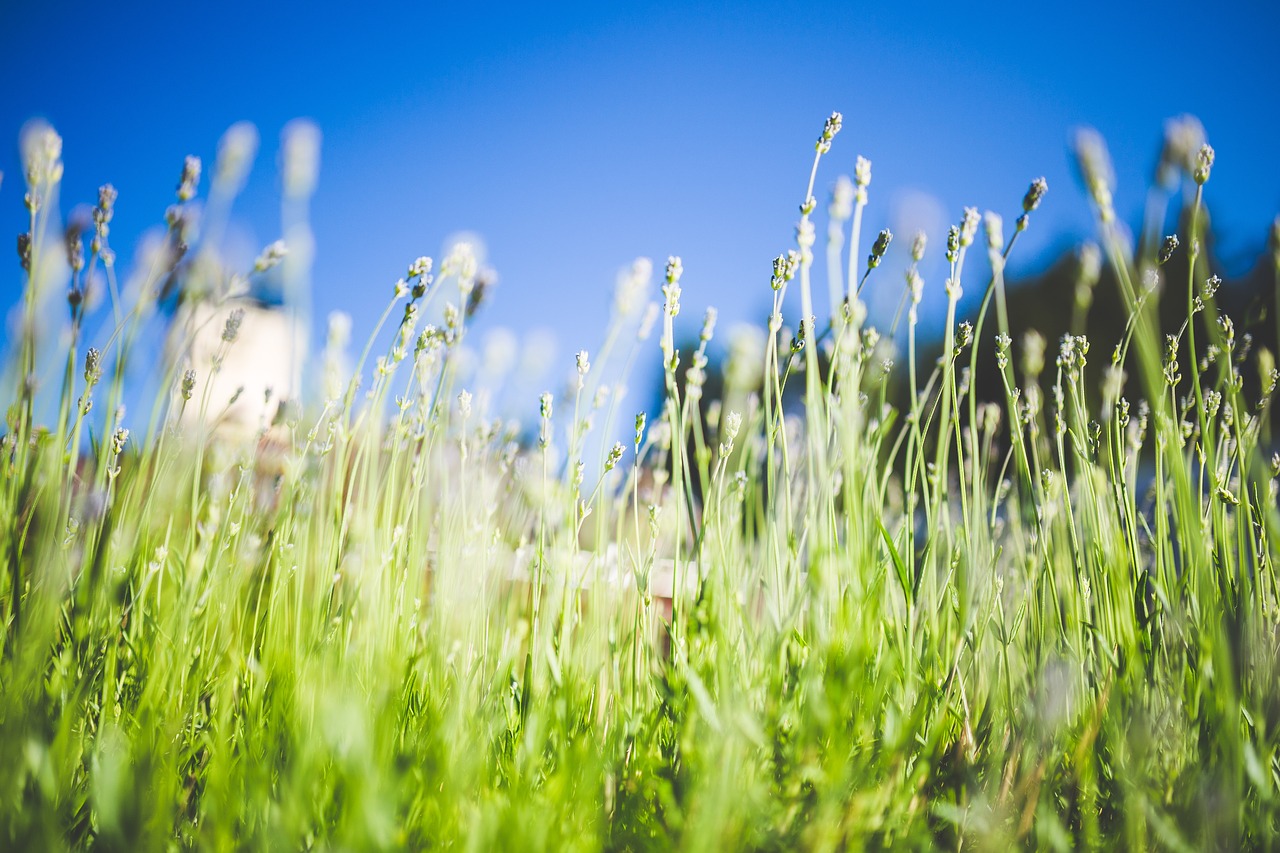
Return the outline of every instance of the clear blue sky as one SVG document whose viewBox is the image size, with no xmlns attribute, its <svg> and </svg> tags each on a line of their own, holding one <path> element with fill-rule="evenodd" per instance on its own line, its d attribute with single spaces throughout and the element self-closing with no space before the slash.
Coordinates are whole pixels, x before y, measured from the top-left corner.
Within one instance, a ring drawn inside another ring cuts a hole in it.
<svg viewBox="0 0 1280 853">
<path fill-rule="evenodd" d="M 0 171 L 0 232 L 14 235 L 25 227 L 16 136 L 25 119 L 43 115 L 65 136 L 64 211 L 110 180 L 121 192 L 112 236 L 123 261 L 141 230 L 161 220 L 186 153 L 200 154 L 211 169 L 218 137 L 233 122 L 247 118 L 262 131 L 262 151 L 239 210 L 244 227 L 263 245 L 279 236 L 275 159 L 280 129 L 294 116 L 312 117 L 324 132 L 321 180 L 314 202 L 316 314 L 342 307 L 354 316 L 357 335 L 371 327 L 408 260 L 439 252 L 446 235 L 465 228 L 482 234 L 502 281 L 481 325 L 553 329 L 567 368 L 577 347 L 597 347 L 618 269 L 637 256 L 684 256 L 684 320 L 694 328 L 706 303 L 717 305 L 723 321 L 763 315 L 771 257 L 790 246 L 816 135 L 830 110 L 842 110 L 846 124 L 818 179 L 819 200 L 860 153 L 875 163 L 866 230 L 887 225 L 912 192 L 927 192 L 953 221 L 965 204 L 1013 215 L 1030 178 L 1046 174 L 1051 190 L 1012 268 L 1031 271 L 1091 230 L 1090 212 L 1066 157 L 1070 128 L 1093 124 L 1107 137 L 1117 167 L 1119 211 L 1133 222 L 1156 159 L 1164 119 L 1187 111 L 1201 118 L 1219 157 L 1207 192 L 1229 269 L 1249 266 L 1280 206 L 1280 3 L 1260 2 L 1204 4 L 1104 2 L 976 4 L 885 3 L 669 4 L 320 4 L 135 2 L 123 4 L 8 1 L 0 14 Z M 6 303 L 18 298 L 21 271 L 12 255 L 0 282 Z M 940 295 L 942 278 L 934 271 L 925 286 Z M 897 271 L 881 279 L 897 293 Z M 941 253 L 941 222 L 932 249 Z"/>
</svg>

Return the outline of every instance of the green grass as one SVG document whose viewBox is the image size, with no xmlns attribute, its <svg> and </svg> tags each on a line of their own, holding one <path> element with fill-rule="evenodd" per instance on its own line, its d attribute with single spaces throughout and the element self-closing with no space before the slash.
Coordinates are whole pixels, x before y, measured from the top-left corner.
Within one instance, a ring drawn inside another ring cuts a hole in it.
<svg viewBox="0 0 1280 853">
<path fill-rule="evenodd" d="M 1121 340 L 1063 339 L 1054 363 L 1013 337 L 1004 303 L 1003 264 L 1044 193 L 1034 184 L 1013 226 L 969 210 L 939 249 L 950 269 L 946 286 L 882 267 L 887 231 L 864 263 L 857 247 L 871 164 L 839 184 L 830 209 L 829 322 L 813 320 L 814 176 L 840 125 L 833 115 L 819 140 L 794 251 L 774 262 L 774 310 L 761 352 L 734 346 L 720 401 L 702 400 L 713 313 L 694 353 L 677 351 L 673 319 L 683 297 L 677 258 L 663 275 L 657 348 L 641 318 L 649 269 L 641 262 L 623 285 L 604 345 L 565 396 L 545 395 L 535 431 L 486 419 L 478 390 L 459 387 L 459 358 L 478 291 L 474 260 L 462 249 L 435 268 L 414 264 L 383 318 L 399 324 L 385 351 L 376 332 L 350 379 L 331 384 L 328 401 L 283 407 L 262 441 L 228 441 L 212 425 L 224 402 L 196 391 L 181 354 L 161 373 L 155 406 L 123 413 L 128 354 L 172 269 L 187 300 L 222 305 L 232 280 L 208 245 L 180 253 L 199 177 L 188 164 L 166 243 L 119 288 L 108 245 L 111 193 L 100 200 L 86 264 L 70 251 L 73 292 L 104 270 L 111 299 L 99 352 L 86 367 L 84 301 L 73 309 L 70 350 L 53 353 L 37 316 L 64 241 L 50 204 L 62 169 L 53 132 L 26 146 L 31 213 L 21 330 L 10 367 L 13 392 L 1 458 L 0 845 L 9 849 L 306 848 L 625 849 L 1070 848 L 1271 849 L 1280 831 L 1280 613 L 1274 561 L 1280 548 L 1270 420 L 1274 356 L 1249 344 L 1215 305 L 1200 244 L 1211 150 L 1171 150 L 1169 163 L 1189 192 L 1178 253 L 1188 252 L 1188 278 L 1164 280 L 1161 245 L 1144 237 L 1135 252 L 1116 225 L 1101 142 L 1081 137 L 1082 169 L 1099 214 L 1099 244 L 1130 309 Z M 636 425 L 634 445 L 610 447 L 632 421 L 598 380 L 661 356 L 666 395 L 660 417 Z M 935 366 L 916 356 L 919 300 L 947 300 L 944 356 Z M 903 309 L 887 331 L 867 327 L 857 294 L 863 287 L 903 289 Z M 973 389 L 978 347 L 997 349 L 1001 387 Z M 1157 300 L 1186 302 L 1188 323 L 1179 330 L 1156 327 Z M 957 299 L 966 288 L 986 293 L 977 321 L 958 324 Z M 995 274 L 988 282 L 964 277 L 968 253 L 985 250 Z M 1085 364 L 1110 359 L 1107 388 L 1086 388 Z M 906 372 L 907 404 L 894 408 L 891 378 Z M 418 323 L 443 307 L 443 322 L 420 333 Z M 218 351 L 244 344 L 229 326 Z M 341 363 L 336 331 L 325 363 Z"/>
</svg>

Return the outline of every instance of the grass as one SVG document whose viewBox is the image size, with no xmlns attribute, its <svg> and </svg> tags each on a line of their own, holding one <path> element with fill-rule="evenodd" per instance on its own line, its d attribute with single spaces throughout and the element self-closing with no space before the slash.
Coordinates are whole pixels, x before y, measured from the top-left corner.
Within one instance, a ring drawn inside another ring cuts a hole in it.
<svg viewBox="0 0 1280 853">
<path fill-rule="evenodd" d="M 1188 200 L 1179 240 L 1128 242 L 1112 211 L 1105 148 L 1091 135 L 1078 140 L 1083 174 L 1098 211 L 1100 255 L 1116 274 L 1130 315 L 1120 340 L 1062 339 L 1054 363 L 1008 326 L 1003 266 L 1046 191 L 1033 183 L 1012 228 L 970 209 L 946 237 L 946 286 L 922 283 L 916 265 L 929 248 L 917 237 L 904 286 L 881 266 L 892 234 L 881 233 L 864 263 L 857 247 L 871 164 L 839 183 L 829 211 L 829 321 L 814 319 L 815 176 L 841 125 L 833 114 L 818 142 L 794 249 L 774 261 L 774 309 L 761 348 L 734 346 L 720 400 L 704 400 L 713 312 L 693 353 L 676 350 L 682 267 L 673 257 L 662 276 L 661 306 L 643 318 L 650 268 L 639 262 L 619 288 L 616 316 L 594 363 L 582 352 L 569 393 L 543 396 L 536 431 L 484 418 L 481 390 L 459 388 L 459 355 L 484 282 L 465 246 L 437 265 L 415 261 L 382 318 L 396 327 L 385 351 L 375 331 L 350 377 L 341 375 L 343 329 L 331 334 L 327 400 L 287 406 L 250 441 L 229 440 L 214 426 L 224 406 L 179 350 L 143 417 L 121 409 L 140 327 L 165 291 L 226 311 L 244 280 L 219 264 L 213 239 L 187 249 L 200 166 L 188 160 L 166 236 L 120 289 L 108 240 L 115 193 L 104 191 L 93 218 L 87 266 L 79 232 L 63 235 L 50 205 L 61 173 L 60 140 L 46 127 L 25 140 L 31 228 L 22 242 L 25 287 L 1 466 L 0 844 L 11 849 L 309 848 L 624 849 L 1070 848 L 1271 849 L 1280 831 L 1280 719 L 1276 484 L 1270 419 L 1275 363 L 1218 311 L 1201 243 L 1212 150 L 1171 138 L 1164 163 Z M 610 444 L 632 422 L 598 377 L 658 355 L 648 336 L 657 319 L 666 400 L 651 424 L 637 416 L 633 444 Z M 38 307 L 59 270 L 71 270 L 71 331 L 48 365 Z M 917 304 L 947 299 L 943 357 L 934 365 L 917 357 Z M 857 295 L 863 287 L 902 287 L 903 307 L 887 332 L 868 327 Z M 86 286 L 104 279 L 111 298 L 98 349 L 86 350 Z M 236 184 L 237 148 L 224 146 L 205 213 L 226 209 Z M 306 162 L 285 183 L 291 229 L 305 229 Z M 996 348 L 1001 387 L 973 388 L 978 347 Z M 230 314 L 206 374 L 243 342 Z M 1187 303 L 1182 329 L 1158 329 L 1160 299 Z M 977 319 L 956 323 L 964 288 L 985 293 Z M 966 258 L 985 251 L 993 277 L 966 279 Z M 1189 277 L 1166 281 L 1162 262 L 1186 251 Z M 1086 387 L 1084 366 L 1109 358 L 1104 387 Z M 270 247 L 252 275 L 290 262 L 282 246 Z M 786 329 L 784 298 L 798 289 L 801 318 Z M 895 408 L 891 382 L 904 369 L 909 395 Z M 1158 238 L 1164 188 L 1149 208 Z"/>
</svg>

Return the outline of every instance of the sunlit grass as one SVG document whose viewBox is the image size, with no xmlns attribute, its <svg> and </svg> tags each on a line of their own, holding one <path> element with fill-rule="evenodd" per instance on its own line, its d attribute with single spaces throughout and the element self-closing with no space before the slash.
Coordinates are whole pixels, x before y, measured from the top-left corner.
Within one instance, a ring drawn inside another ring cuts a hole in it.
<svg viewBox="0 0 1280 853">
<path fill-rule="evenodd" d="M 1067 335 L 1047 363 L 1042 340 L 1010 327 L 1002 271 L 1048 189 L 1033 181 L 1012 225 L 971 208 L 934 246 L 914 234 L 905 278 L 886 264 L 887 230 L 858 255 L 872 164 L 837 183 L 829 212 L 828 319 L 814 317 L 815 177 L 842 124 L 834 114 L 819 137 L 793 249 L 774 260 L 768 328 L 731 344 L 720 400 L 703 400 L 716 317 L 709 311 L 692 351 L 677 349 L 683 266 L 672 257 L 652 304 L 648 261 L 621 277 L 612 322 L 595 357 L 580 352 L 568 391 L 542 395 L 536 421 L 524 428 L 488 416 L 482 387 L 462 387 L 461 352 L 487 280 L 468 246 L 410 264 L 351 372 L 345 370 L 347 326 L 336 317 L 314 372 L 324 390 L 312 400 L 287 387 L 263 403 L 260 424 L 235 432 L 219 389 L 252 321 L 234 309 L 250 278 L 284 269 L 287 311 L 305 315 L 297 259 L 316 158 L 305 137 L 286 156 L 285 236 L 246 270 L 228 269 L 215 240 L 256 143 L 241 126 L 225 139 L 206 206 L 199 208 L 200 163 L 188 159 L 165 232 L 119 286 L 108 238 L 116 194 L 105 188 L 83 233 L 56 222 L 61 140 L 37 126 L 24 139 L 31 227 L 20 243 L 25 288 L 10 365 L 12 396 L 0 459 L 0 545 L 6 558 L 0 602 L 0 847 L 160 848 L 846 849 L 865 846 L 1269 848 L 1277 843 L 1280 613 L 1275 568 L 1278 526 L 1270 418 L 1275 362 L 1217 309 L 1203 240 L 1203 192 L 1214 157 L 1190 123 L 1171 130 L 1165 179 L 1189 187 L 1186 234 L 1132 245 L 1115 221 L 1105 148 L 1086 134 L 1077 147 L 1099 222 L 1099 245 L 1086 250 L 1077 303 L 1084 318 L 1102 259 L 1113 268 L 1129 312 L 1120 340 Z M 141 412 L 125 409 L 136 341 L 157 304 L 181 293 L 171 355 L 151 373 L 160 390 Z M 619 388 L 637 360 L 660 360 L 665 399 L 650 419 L 623 408 Z M 930 364 L 918 352 L 918 306 L 934 299 L 948 308 L 941 358 Z M 868 286 L 901 291 L 901 308 L 887 331 L 870 328 L 859 293 Z M 60 337 L 40 321 L 42 299 L 70 276 L 70 333 Z M 995 348 L 1001 387 L 974 389 L 978 348 Z M 923 282 L 918 265 L 928 251 L 947 255 L 947 282 Z M 1187 305 L 1182 329 L 1158 329 L 1160 299 Z M 963 290 L 984 293 L 978 317 L 959 322 Z M 1163 263 L 1187 251 L 1188 278 L 1166 278 Z M 989 259 L 990 279 L 965 277 L 973 251 Z M 1108 360 L 1103 387 L 1088 387 L 1085 365 Z M 110 298 L 92 314 L 85 292 L 98 285 Z M 902 372 L 906 404 L 895 408 L 892 381 Z"/>
</svg>

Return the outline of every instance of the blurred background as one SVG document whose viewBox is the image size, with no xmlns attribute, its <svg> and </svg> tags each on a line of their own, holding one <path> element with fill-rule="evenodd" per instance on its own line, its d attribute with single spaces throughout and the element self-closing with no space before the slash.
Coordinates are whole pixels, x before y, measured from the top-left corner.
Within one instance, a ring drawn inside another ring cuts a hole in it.
<svg viewBox="0 0 1280 853">
<path fill-rule="evenodd" d="M 322 132 L 320 177 L 310 209 L 315 245 L 310 315 L 317 339 L 334 308 L 351 313 L 357 343 L 371 330 L 408 263 L 421 254 L 439 257 L 457 232 L 474 234 L 499 277 L 475 323 L 479 342 L 518 339 L 528 372 L 524 406 L 573 369 L 573 352 L 600 347 L 618 273 L 637 256 L 683 256 L 683 331 L 695 336 L 706 304 L 719 308 L 721 324 L 763 320 L 769 308 L 771 259 L 791 246 L 817 135 L 831 110 L 843 111 L 844 125 L 814 187 L 821 212 L 838 174 L 851 174 L 857 154 L 874 163 L 862 254 L 877 230 L 890 226 L 899 237 L 866 294 L 874 316 L 893 312 L 912 231 L 922 227 L 930 237 L 922 321 L 936 329 L 944 310 L 942 254 L 946 228 L 969 205 L 1002 213 L 1010 230 L 1029 180 L 1044 174 L 1050 191 L 1010 261 L 1009 278 L 1041 282 L 1094 229 L 1091 212 L 1067 147 L 1074 127 L 1092 125 L 1106 138 L 1116 167 L 1118 214 L 1137 231 L 1169 118 L 1188 112 L 1200 118 L 1218 158 L 1205 194 L 1214 232 L 1213 263 L 1226 277 L 1247 280 L 1258 268 L 1280 200 L 1279 5 L 1273 2 L 1004 4 L 863 3 L 483 4 L 172 3 L 141 0 L 127 4 L 4 1 L 0 8 L 0 168 L 0 233 L 15 235 L 27 227 L 18 132 L 34 116 L 49 121 L 65 139 L 61 210 L 93 201 L 105 181 L 120 190 L 111 237 L 124 271 L 143 232 L 162 224 L 187 154 L 200 155 L 211 172 L 220 136 L 236 121 L 253 122 L 262 141 L 225 243 L 245 267 L 283 232 L 278 164 L 281 132 L 293 118 L 308 117 Z M 24 277 L 12 254 L 0 279 L 5 304 L 17 302 Z M 966 307 L 981 294 L 985 259 L 976 251 L 967 270 Z M 655 375 L 661 357 L 655 339 L 642 356 L 633 385 Z M 826 293 L 819 247 L 816 294 Z M 794 292 L 788 296 L 788 323 L 799 314 Z"/>
</svg>

